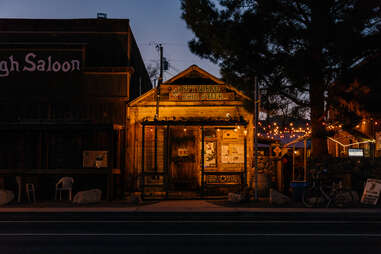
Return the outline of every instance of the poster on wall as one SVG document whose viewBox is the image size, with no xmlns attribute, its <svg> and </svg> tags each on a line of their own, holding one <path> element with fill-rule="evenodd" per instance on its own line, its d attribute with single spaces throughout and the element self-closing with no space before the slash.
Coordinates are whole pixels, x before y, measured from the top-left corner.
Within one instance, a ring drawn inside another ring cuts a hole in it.
<svg viewBox="0 0 381 254">
<path fill-rule="evenodd" d="M 216 142 L 205 142 L 204 145 L 205 152 L 204 153 L 204 167 L 207 168 L 215 168 L 217 165 L 216 161 L 217 161 Z"/>
<path fill-rule="evenodd" d="M 83 151 L 83 167 L 86 168 L 107 168 L 108 166 L 107 151 Z"/>
<path fill-rule="evenodd" d="M 244 163 L 244 145 L 242 144 L 226 144 L 221 146 L 221 162 L 224 163 Z"/>
<path fill-rule="evenodd" d="M 376 150 L 381 150 L 381 132 L 376 132 Z"/>
</svg>

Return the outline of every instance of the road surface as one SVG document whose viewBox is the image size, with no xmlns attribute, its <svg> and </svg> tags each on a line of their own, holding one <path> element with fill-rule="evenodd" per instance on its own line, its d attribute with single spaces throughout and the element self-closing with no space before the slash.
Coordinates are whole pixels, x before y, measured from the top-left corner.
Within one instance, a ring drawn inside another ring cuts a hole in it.
<svg viewBox="0 0 381 254">
<path fill-rule="evenodd" d="M 74 215 L 69 213 L 57 214 L 17 214 L 1 214 L 0 219 L 0 253 L 131 253 L 197 253 L 325 253 L 381 253 L 381 221 L 376 217 L 371 219 L 349 216 L 345 217 L 323 216 L 291 216 L 273 214 L 257 216 L 226 214 L 215 215 L 211 213 L 207 214 L 161 213 L 124 215 L 123 213 L 98 213 L 98 215 L 82 213 Z"/>
</svg>

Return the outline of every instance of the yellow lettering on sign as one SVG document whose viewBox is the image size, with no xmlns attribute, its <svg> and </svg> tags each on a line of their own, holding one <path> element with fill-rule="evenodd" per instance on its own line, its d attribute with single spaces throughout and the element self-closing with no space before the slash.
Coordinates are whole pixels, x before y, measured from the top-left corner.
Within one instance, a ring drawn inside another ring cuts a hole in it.
<svg viewBox="0 0 381 254">
<path fill-rule="evenodd" d="M 174 92 L 185 93 L 214 93 L 223 92 L 224 90 L 222 86 L 216 85 L 185 85 L 181 86 L 174 88 Z"/>
</svg>

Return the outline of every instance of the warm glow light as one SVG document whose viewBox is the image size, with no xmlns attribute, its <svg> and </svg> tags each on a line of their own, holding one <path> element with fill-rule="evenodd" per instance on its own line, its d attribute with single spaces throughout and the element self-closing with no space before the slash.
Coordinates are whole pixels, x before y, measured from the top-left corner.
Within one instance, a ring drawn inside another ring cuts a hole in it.
<svg viewBox="0 0 381 254">
<path fill-rule="evenodd" d="M 311 133 L 310 127 L 302 126 L 297 126 L 296 127 L 294 123 L 289 123 L 289 126 L 281 128 L 277 123 L 272 122 L 272 123 L 266 125 L 258 126 L 258 131 L 260 134 L 261 132 L 263 137 L 266 137 L 273 140 L 275 139 L 294 138 L 298 138 L 304 135 L 307 135 Z M 326 128 L 330 130 L 337 128 L 337 126 L 331 125 Z M 258 136 L 260 135 L 259 133 Z"/>
</svg>

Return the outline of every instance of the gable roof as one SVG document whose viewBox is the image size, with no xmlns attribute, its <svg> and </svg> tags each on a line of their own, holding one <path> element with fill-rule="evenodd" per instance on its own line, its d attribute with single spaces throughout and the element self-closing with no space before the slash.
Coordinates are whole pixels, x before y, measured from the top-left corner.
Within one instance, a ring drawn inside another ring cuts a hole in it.
<svg viewBox="0 0 381 254">
<path fill-rule="evenodd" d="M 244 93 L 233 86 L 219 79 L 196 65 L 192 65 L 186 69 L 163 83 L 164 84 L 169 85 L 174 84 L 178 85 L 185 84 L 183 85 L 189 84 L 196 85 L 198 84 L 197 81 L 204 80 L 205 80 L 205 83 L 199 83 L 200 84 L 211 84 L 211 81 L 216 84 L 220 84 L 225 85 L 228 89 L 232 90 L 238 94 L 239 95 L 248 100 L 252 100 L 252 99 L 244 94 Z M 189 80 L 193 80 L 192 84 L 187 82 L 189 82 L 187 78 L 189 78 Z M 197 79 L 196 84 L 195 84 L 194 80 Z M 206 79 L 210 81 L 207 83 Z"/>
<path fill-rule="evenodd" d="M 192 65 L 186 69 L 165 82 L 162 83 L 165 84 L 187 84 L 189 81 L 189 79 L 192 80 L 196 79 L 200 81 L 204 81 L 206 83 L 199 83 L 202 84 L 211 83 L 220 84 L 224 84 L 224 82 L 219 79 L 211 74 L 202 69 L 196 65 Z"/>
<path fill-rule="evenodd" d="M 252 99 L 244 94 L 244 93 L 233 86 L 228 84 L 209 73 L 196 65 L 192 65 L 186 69 L 168 80 L 162 83 L 162 85 L 214 85 L 212 84 L 219 85 L 223 85 L 230 90 L 234 91 L 238 95 L 242 97 L 243 99 L 251 101 Z M 154 88 L 149 91 L 134 100 L 129 103 L 130 106 L 135 105 L 146 98 L 155 94 L 158 88 Z"/>
</svg>

